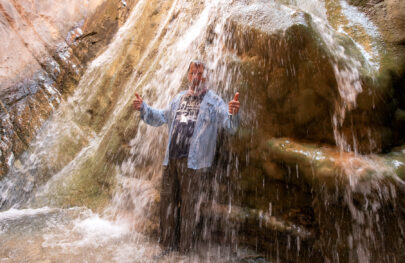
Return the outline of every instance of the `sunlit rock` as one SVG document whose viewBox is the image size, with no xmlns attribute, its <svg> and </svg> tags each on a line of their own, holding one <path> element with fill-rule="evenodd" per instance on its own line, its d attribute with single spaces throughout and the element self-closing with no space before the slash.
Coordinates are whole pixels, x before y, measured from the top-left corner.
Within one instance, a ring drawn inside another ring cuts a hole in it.
<svg viewBox="0 0 405 263">
<path fill-rule="evenodd" d="M 87 74 L 83 76 L 83 80 L 77 88 L 81 91 L 65 104 L 60 106 L 58 114 L 54 115 L 49 125 L 45 124 L 43 128 L 45 133 L 39 135 L 50 139 L 43 145 L 38 145 L 32 148 L 49 148 L 49 155 L 37 154 L 39 162 L 48 164 L 37 168 L 45 179 L 57 173 L 53 180 L 48 182 L 46 194 L 37 196 L 33 202 L 37 204 L 44 204 L 50 199 L 54 205 L 67 206 L 85 205 L 99 211 L 108 206 L 108 201 L 115 198 L 113 193 L 121 188 L 116 188 L 120 183 L 116 181 L 116 177 L 125 176 L 133 176 L 133 174 L 122 174 L 118 166 L 129 162 L 128 158 L 138 158 L 133 152 L 131 141 L 138 131 L 140 136 L 145 132 L 144 127 L 139 130 L 139 114 L 133 110 L 131 98 L 133 94 L 124 88 L 133 78 L 133 74 L 139 77 L 143 73 L 134 71 L 138 63 L 144 63 L 144 54 L 139 52 L 139 46 L 146 50 L 159 28 L 149 23 L 147 27 L 128 26 L 134 23 L 145 23 L 133 16 L 126 24 L 127 30 L 121 30 L 116 36 L 113 41 L 89 66 Z M 162 141 L 156 140 L 150 156 L 152 156 L 139 161 L 143 164 L 132 168 L 152 180 L 153 189 L 157 192 L 161 167 L 152 165 L 152 161 L 158 162 L 163 157 L 161 153 L 156 154 L 163 146 Z M 158 199 L 155 195 L 147 206 L 143 208 L 135 207 L 124 207 L 122 213 L 129 213 L 141 208 L 143 217 L 147 214 L 153 219 L 144 219 L 146 224 L 151 226 L 150 232 L 156 232 L 156 220 Z M 155 2 L 148 2 L 144 6 L 144 16 L 151 17 L 159 23 L 167 14 L 171 2 L 167 2 L 162 8 L 162 12 L 157 11 Z M 100 36 L 94 33 L 82 40 L 76 48 L 90 46 L 92 41 Z M 103 12 L 96 17 L 92 30 L 104 23 L 109 23 Z M 30 161 L 23 154 L 22 158 L 25 165 L 29 165 Z M 117 8 L 112 2 L 105 6 L 112 9 Z M 57 136 L 49 134 L 52 130 L 59 130 Z M 150 63 L 148 59 L 144 66 L 146 71 Z M 63 123 L 63 119 L 68 119 L 67 123 Z M 124 199 L 131 202 L 126 195 Z M 156 129 L 157 134 L 162 132 Z M 108 12 L 107 17 L 112 15 Z"/>
<path fill-rule="evenodd" d="M 403 169 L 403 153 L 401 154 L 400 148 L 387 155 L 372 155 L 367 157 L 350 153 L 340 152 L 333 148 L 318 145 L 299 143 L 286 139 L 281 138 L 279 139 L 272 139 L 262 146 L 263 151 L 270 155 L 270 160 L 286 163 L 292 165 L 297 165 L 308 184 L 322 185 L 332 189 L 336 189 L 336 187 L 346 187 L 354 182 L 358 182 L 372 180 L 388 180 L 395 179 L 397 176 L 402 177 L 401 169 Z"/>
<path fill-rule="evenodd" d="M 380 27 L 382 28 L 382 32 L 387 40 L 394 43 L 404 43 L 405 39 L 405 23 L 404 19 L 405 11 L 405 3 L 400 0 L 377 1 L 371 0 L 350 0 L 349 2 L 354 5 L 360 7 L 368 15 L 377 22 Z"/>
<path fill-rule="evenodd" d="M 98 51 L 107 45 L 118 28 L 128 16 L 128 12 L 133 4 L 132 0 L 125 9 L 120 1 L 110 1 L 94 0 L 90 1 L 72 1 L 67 7 L 64 1 L 44 1 L 36 2 L 26 1 L 0 2 L 2 28 L 0 37 L 4 40 L 0 46 L 0 86 L 1 117 L 4 123 L 0 131 L 2 142 L 12 145 L 2 152 L 0 177 L 4 175 L 10 167 L 3 159 L 11 154 L 18 156 L 25 150 L 43 123 L 58 106 L 63 95 L 73 92 L 88 61 L 96 56 Z"/>
</svg>

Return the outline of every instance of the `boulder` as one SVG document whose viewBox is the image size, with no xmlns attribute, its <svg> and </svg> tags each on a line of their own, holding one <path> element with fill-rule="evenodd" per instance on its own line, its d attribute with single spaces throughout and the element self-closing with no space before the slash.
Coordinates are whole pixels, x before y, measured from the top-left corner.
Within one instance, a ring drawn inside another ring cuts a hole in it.
<svg viewBox="0 0 405 263">
<path fill-rule="evenodd" d="M 233 76 L 233 92 L 237 90 L 245 94 L 244 108 L 250 113 L 243 117 L 251 127 L 255 127 L 259 139 L 263 136 L 284 136 L 335 145 L 343 145 L 342 149 L 366 153 L 387 151 L 395 142 L 393 133 L 392 120 L 396 107 L 393 84 L 389 71 L 376 76 L 368 70 L 363 56 L 353 41 L 346 36 L 335 31 L 325 32 L 318 20 L 313 20 L 311 16 L 298 9 L 294 9 L 281 5 L 264 4 L 260 2 L 243 7 L 236 5 L 229 19 L 227 27 L 226 48 L 237 55 L 237 59 L 230 57 L 227 62 L 230 72 L 237 72 Z M 345 56 L 335 50 L 344 50 Z"/>
<path fill-rule="evenodd" d="M 260 156 L 255 157 L 254 166 L 241 163 L 242 176 L 233 183 L 239 185 L 240 197 L 233 202 L 239 202 L 244 209 L 256 209 L 266 214 L 288 222 L 311 233 L 306 242 L 301 242 L 304 254 L 308 244 L 322 254 L 322 258 L 333 259 L 338 252 L 340 260 L 368 259 L 382 261 L 381 251 L 388 251 L 393 258 L 401 259 L 400 253 L 403 243 L 400 228 L 405 223 L 401 215 L 405 208 L 405 190 L 403 183 L 405 168 L 405 152 L 403 146 L 394 149 L 391 153 L 367 156 L 341 152 L 335 147 L 310 143 L 304 143 L 288 138 L 271 138 L 259 147 Z M 264 246 L 282 240 L 285 234 L 294 239 L 298 235 L 284 231 L 267 235 L 264 228 L 254 232 L 249 224 L 251 230 L 240 234 L 249 237 L 260 237 L 260 244 Z M 390 240 L 371 247 L 370 243 L 381 238 L 361 235 L 367 230 L 374 231 L 378 228 L 382 236 L 390 235 Z M 316 261 L 319 255 L 308 253 L 303 261 L 311 259 Z M 263 249 L 271 252 L 271 245 Z M 361 249 L 363 251 L 353 252 L 353 248 Z M 383 223 L 379 218 L 385 218 Z M 345 242 L 349 239 L 351 243 Z"/>
</svg>

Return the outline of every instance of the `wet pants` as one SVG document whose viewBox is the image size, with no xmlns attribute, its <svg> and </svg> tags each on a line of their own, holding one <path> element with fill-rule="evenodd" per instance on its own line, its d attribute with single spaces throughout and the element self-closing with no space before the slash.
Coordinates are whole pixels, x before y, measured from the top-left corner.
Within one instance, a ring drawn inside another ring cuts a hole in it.
<svg viewBox="0 0 405 263">
<path fill-rule="evenodd" d="M 178 249 L 182 252 L 186 252 L 193 248 L 197 243 L 204 236 L 203 229 L 206 229 L 205 223 L 201 214 L 201 210 L 207 206 L 209 198 L 209 190 L 211 187 L 209 170 L 205 169 L 195 170 L 187 168 L 187 157 L 180 159 L 170 159 L 168 165 L 164 169 L 162 181 L 160 212 L 160 243 L 165 247 L 169 249 Z"/>
</svg>

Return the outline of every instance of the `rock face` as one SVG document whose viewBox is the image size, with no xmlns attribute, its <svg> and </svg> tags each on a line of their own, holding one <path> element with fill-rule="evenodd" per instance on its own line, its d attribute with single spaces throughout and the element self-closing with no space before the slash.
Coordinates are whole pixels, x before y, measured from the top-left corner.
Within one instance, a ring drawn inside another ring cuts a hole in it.
<svg viewBox="0 0 405 263">
<path fill-rule="evenodd" d="M 354 5 L 359 7 L 363 10 L 378 23 L 382 30 L 381 31 L 388 42 L 399 44 L 405 44 L 405 3 L 400 0 L 350 0 L 349 2 Z"/>
<path fill-rule="evenodd" d="M 400 251 L 403 244 L 402 235 L 397 232 L 404 223 L 401 215 L 404 208 L 401 199 L 396 198 L 396 194 L 403 195 L 403 190 L 397 178 L 404 166 L 403 160 L 404 154 L 399 151 L 390 155 L 372 156 L 367 157 L 357 156 L 351 153 L 340 153 L 333 148 L 297 143 L 288 139 L 281 138 L 270 140 L 263 145 L 261 158 L 262 174 L 264 182 L 262 188 L 256 197 L 262 204 L 271 203 L 273 214 L 281 214 L 287 220 L 311 232 L 314 236 L 305 241 L 312 240 L 315 251 L 320 251 L 324 259 L 336 260 L 334 253 L 339 252 L 339 259 L 348 262 L 359 259 L 386 262 L 385 255 L 380 251 L 386 251 L 390 258 L 404 259 Z M 298 201 L 290 202 L 296 207 L 290 207 L 288 212 L 281 210 L 286 208 L 285 201 L 293 197 L 281 195 L 277 198 L 268 193 L 274 192 L 281 193 L 285 191 L 290 194 L 302 196 L 307 202 Z M 381 228 L 379 236 L 366 236 L 362 234 L 367 231 L 374 232 L 377 228 Z M 355 248 L 363 250 L 364 254 L 350 252 Z M 314 257 L 316 261 L 322 262 L 322 259 L 316 259 L 318 253 L 314 253 L 307 258 Z M 268 163 L 279 168 L 270 170 L 266 168 Z M 376 209 L 369 211 L 370 207 L 363 207 L 367 202 Z M 283 178 L 279 178 L 279 170 L 284 170 Z M 389 235 L 390 239 L 384 242 L 380 240 Z M 384 218 L 384 223 L 380 222 L 377 217 Z M 268 207 L 262 206 L 263 211 L 268 211 Z M 369 246 L 372 242 L 376 242 L 376 246 Z M 374 194 L 379 193 L 384 195 L 379 197 Z M 283 200 L 281 208 L 278 200 Z M 257 206 L 259 202 L 249 202 Z M 299 235 L 291 233 L 291 237 Z M 296 215 L 293 211 L 300 211 Z M 288 253 L 283 256 L 288 258 Z M 346 241 L 352 239 L 351 243 Z"/>
<path fill-rule="evenodd" d="M 63 95 L 71 93 L 79 81 L 87 62 L 93 58 L 101 49 L 107 45 L 120 25 L 124 22 L 133 3 L 129 1 L 127 7 L 120 1 L 105 1 L 93 0 L 85 3 L 78 1 L 69 2 L 68 7 L 64 1 L 0 1 L 2 27 L 1 36 L 3 40 L 0 46 L 0 132 L 1 136 L 0 145 L 0 178 L 4 175 L 17 157 L 25 150 L 41 125 L 58 105 Z"/>
<path fill-rule="evenodd" d="M 392 39 L 389 39 L 393 42 L 401 44 L 405 44 L 405 4 L 403 1 L 397 0 L 388 0 L 386 4 L 387 4 L 387 16 L 386 20 L 390 22 L 392 25 L 392 36 L 391 34 Z"/>
<path fill-rule="evenodd" d="M 393 133 L 393 140 L 399 144 L 404 144 L 404 139 L 403 137 L 405 121 L 401 118 L 401 113 L 405 108 L 405 92 L 403 88 L 405 85 L 405 2 L 400 0 L 353 0 L 348 1 L 360 9 L 372 19 L 379 28 L 384 42 L 384 54 L 381 60 L 381 71 L 382 78 L 388 79 L 392 82 L 390 84 L 393 88 L 393 101 L 397 108 L 395 115 L 392 121 Z"/>
<path fill-rule="evenodd" d="M 260 127 L 257 132 L 262 136 L 269 134 L 273 136 L 285 136 L 331 144 L 342 144 L 345 150 L 356 150 L 364 153 L 379 152 L 390 148 L 394 142 L 392 125 L 394 113 L 397 108 L 396 102 L 392 97 L 393 88 L 392 84 L 383 73 L 375 77 L 360 69 L 350 72 L 355 66 L 338 62 L 339 58 L 334 51 L 333 45 L 342 46 L 351 57 L 358 58 L 358 63 L 364 63 L 353 42 L 344 36 L 333 33 L 336 42 L 328 43 L 324 35 L 331 33 L 325 32 L 305 13 L 297 11 L 289 17 L 292 24 L 278 23 L 279 28 L 274 27 L 270 19 L 270 26 L 266 27 L 263 21 L 255 21 L 254 17 L 265 18 L 263 10 L 247 9 L 231 18 L 227 46 L 231 52 L 236 52 L 240 60 L 228 63 L 238 74 L 234 84 L 238 89 L 247 94 L 247 112 L 255 112 L 254 116 L 247 116 L 250 125 Z M 356 94 L 350 94 L 355 90 L 356 81 L 362 89 Z M 280 21 L 273 10 L 267 10 L 275 20 Z M 240 16 L 246 16 L 250 18 L 249 22 L 244 23 Z M 372 115 L 367 113 L 373 111 Z"/>
<path fill-rule="evenodd" d="M 234 218 L 245 218 L 239 226 L 241 242 L 260 247 L 272 257 L 294 262 L 349 262 L 353 261 L 364 262 L 402 260 L 403 235 L 400 230 L 405 223 L 402 219 L 403 203 L 401 198 L 403 191 L 400 175 L 403 168 L 403 155 L 400 151 L 392 155 L 360 157 L 353 153 L 345 153 L 337 150 L 335 146 L 340 138 L 346 138 L 346 145 L 363 153 L 381 152 L 404 140 L 394 141 L 394 134 L 399 131 L 391 124 L 401 117 L 401 110 L 392 94 L 399 88 L 393 79 L 398 78 L 381 70 L 374 78 L 366 71 L 360 69 L 357 76 L 362 88 L 356 95 L 356 107 L 346 107 L 344 120 L 339 126 L 333 123 L 336 112 L 342 109 L 340 102 L 348 103 L 341 88 L 340 77 L 350 81 L 349 87 L 355 89 L 355 78 L 350 78 L 352 72 L 335 70 L 348 65 L 339 64 L 339 59 L 333 49 L 333 42 L 328 42 L 324 34 L 332 36 L 345 51 L 365 66 L 352 41 L 336 32 L 331 35 L 326 32 L 308 15 L 298 10 L 276 9 L 263 5 L 251 4 L 242 8 L 236 8 L 229 19 L 225 47 L 231 55 L 225 63 L 230 69 L 234 81 L 230 86 L 241 93 L 244 123 L 237 139 L 231 140 L 230 146 L 239 161 L 238 172 L 241 176 L 230 179 L 236 187 L 230 190 L 234 202 L 248 211 L 238 210 L 238 216 L 227 218 L 233 222 Z M 293 231 L 284 231 L 291 225 L 305 233 L 310 233 L 304 238 Z M 267 224 L 272 216 L 284 226 L 277 229 L 274 225 Z M 282 252 L 276 249 L 280 244 L 289 248 Z M 262 223 L 257 228 L 252 227 L 255 220 Z M 309 144 L 293 142 L 294 140 L 313 142 Z M 285 136 L 289 139 L 264 139 Z M 361 235 L 367 231 L 375 233 L 368 236 Z M 381 241 L 388 236 L 393 237 L 388 242 Z M 384 218 L 383 226 L 377 218 Z M 389 255 L 386 259 L 384 250 Z"/>
</svg>

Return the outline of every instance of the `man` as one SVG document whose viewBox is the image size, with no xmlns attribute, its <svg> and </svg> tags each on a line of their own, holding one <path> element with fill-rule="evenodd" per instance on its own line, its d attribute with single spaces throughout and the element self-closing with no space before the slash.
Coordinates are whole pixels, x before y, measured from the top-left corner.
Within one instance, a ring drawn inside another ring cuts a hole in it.
<svg viewBox="0 0 405 263">
<path fill-rule="evenodd" d="M 236 93 L 234 99 L 230 101 L 227 107 L 223 100 L 212 91 L 207 89 L 205 76 L 206 72 L 205 65 L 198 61 L 191 61 L 187 76 L 189 83 L 188 91 L 183 91 L 176 95 L 167 109 L 163 110 L 154 109 L 146 104 L 139 95 L 135 92 L 134 108 L 140 111 L 142 120 L 153 126 L 159 126 L 167 123 L 169 127 L 169 138 L 165 158 L 163 163 L 164 167 L 162 182 L 160 214 L 160 241 L 163 246 L 170 249 L 175 249 L 179 248 L 181 252 L 186 252 L 194 246 L 196 239 L 200 234 L 197 226 L 201 224 L 200 207 L 209 200 L 210 181 L 209 171 L 214 159 L 218 129 L 223 128 L 233 135 L 237 131 L 239 119 L 238 112 L 239 108 L 238 93 Z"/>
</svg>

